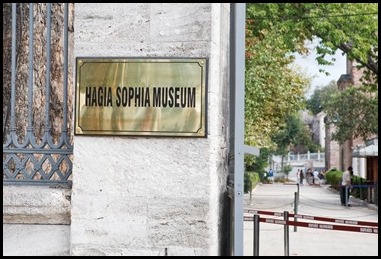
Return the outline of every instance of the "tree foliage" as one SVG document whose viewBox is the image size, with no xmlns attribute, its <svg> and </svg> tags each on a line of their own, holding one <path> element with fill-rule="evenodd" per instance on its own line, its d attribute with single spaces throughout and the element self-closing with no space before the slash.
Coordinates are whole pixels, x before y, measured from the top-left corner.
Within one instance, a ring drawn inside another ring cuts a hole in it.
<svg viewBox="0 0 381 259">
<path fill-rule="evenodd" d="M 284 43 L 290 52 L 295 52 L 304 53 L 308 52 L 304 45 L 305 40 L 311 40 L 315 37 L 320 38 L 320 43 L 317 49 L 318 55 L 317 61 L 321 64 L 331 64 L 336 60 L 330 60 L 326 59 L 326 54 L 334 54 L 337 49 L 342 50 L 350 60 L 355 60 L 362 66 L 367 68 L 368 74 L 368 81 L 378 82 L 378 3 L 261 3 L 247 4 L 247 14 L 249 29 L 252 33 L 254 37 L 261 37 L 263 30 L 271 30 L 273 34 L 283 35 Z"/>
<path fill-rule="evenodd" d="M 278 144 L 275 153 L 283 156 L 287 155 L 288 149 L 291 145 L 298 146 L 304 146 L 312 150 L 310 151 L 315 151 L 316 148 L 313 143 L 311 138 L 311 134 L 298 114 L 295 114 L 287 116 L 286 123 L 277 133 L 272 136 L 273 141 Z"/>
<path fill-rule="evenodd" d="M 342 90 L 338 90 L 335 82 L 333 81 L 325 87 L 315 90 L 312 95 L 307 101 L 306 107 L 314 114 L 324 111 L 327 117 L 326 123 L 334 125 L 334 131 L 332 135 L 332 139 L 342 143 L 347 139 L 360 137 L 366 140 L 378 134 L 378 94 L 372 91 L 372 87 L 368 85 L 354 86 Z"/>
<path fill-rule="evenodd" d="M 251 36 L 249 30 L 246 36 L 246 73 L 245 106 L 245 140 L 246 144 L 262 147 L 273 145 L 270 136 L 276 132 L 279 127 L 283 125 L 286 115 L 296 111 L 303 107 L 305 90 L 309 83 L 309 79 L 305 76 L 292 69 L 289 65 L 292 63 L 292 58 L 286 55 L 288 50 L 285 46 L 283 36 L 272 33 L 271 30 L 264 30 L 260 38 Z"/>
<path fill-rule="evenodd" d="M 310 111 L 311 111 L 313 115 L 317 115 L 319 113 L 324 110 L 323 103 L 325 101 L 329 100 L 330 97 L 335 95 L 338 93 L 337 84 L 335 80 L 333 80 L 326 86 L 320 87 L 315 89 L 313 93 L 306 103 L 306 108 Z"/>
<path fill-rule="evenodd" d="M 366 140 L 374 135 L 378 135 L 378 95 L 372 91 L 371 92 L 367 86 L 352 86 L 343 91 L 339 91 L 335 94 L 323 99 L 323 105 L 328 119 L 327 123 L 332 123 L 335 127 L 335 131 L 332 135 L 332 139 L 342 143 L 348 139 L 360 137 Z"/>
<path fill-rule="evenodd" d="M 258 172 L 259 173 L 263 172 L 268 165 L 269 159 L 271 152 L 272 151 L 268 148 L 262 148 L 261 147 L 259 156 L 247 155 L 245 155 L 245 161 L 246 171 Z"/>
<path fill-rule="evenodd" d="M 286 165 L 284 165 L 282 170 L 283 172 L 287 177 L 287 179 L 289 174 L 292 170 L 292 166 L 288 164 Z"/>
<path fill-rule="evenodd" d="M 315 114 L 325 108 L 329 116 L 336 119 L 329 120 L 339 129 L 333 137 L 340 141 L 351 135 L 365 137 L 378 132 L 377 119 L 378 93 L 378 3 L 248 3 L 246 15 L 247 19 L 246 34 L 247 41 L 246 50 L 246 106 L 245 110 L 246 122 L 246 143 L 261 146 L 265 146 L 275 140 L 278 145 L 283 145 L 282 139 L 271 138 L 283 124 L 285 116 L 304 106 L 299 102 L 302 98 L 303 90 L 308 81 L 304 76 L 297 73 L 288 66 L 294 58 L 291 53 L 296 52 L 307 55 L 309 50 L 305 46 L 305 41 L 311 41 L 317 37 L 319 41 L 317 62 L 322 65 L 334 64 L 335 60 L 327 58 L 338 50 L 342 50 L 349 60 L 357 62 L 364 72 L 361 84 L 365 86 L 335 94 L 325 90 L 315 96 L 317 100 L 313 100 L 308 104 Z M 322 97 L 330 100 L 323 105 L 319 101 Z"/>
</svg>

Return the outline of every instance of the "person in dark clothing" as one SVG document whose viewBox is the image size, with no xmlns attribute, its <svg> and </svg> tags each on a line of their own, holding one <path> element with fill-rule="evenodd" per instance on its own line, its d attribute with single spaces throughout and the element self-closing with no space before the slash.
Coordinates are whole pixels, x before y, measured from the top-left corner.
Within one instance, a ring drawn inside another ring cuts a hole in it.
<svg viewBox="0 0 381 259">
<path fill-rule="evenodd" d="M 303 170 L 300 170 L 300 184 L 303 185 L 304 175 L 304 174 Z"/>
</svg>

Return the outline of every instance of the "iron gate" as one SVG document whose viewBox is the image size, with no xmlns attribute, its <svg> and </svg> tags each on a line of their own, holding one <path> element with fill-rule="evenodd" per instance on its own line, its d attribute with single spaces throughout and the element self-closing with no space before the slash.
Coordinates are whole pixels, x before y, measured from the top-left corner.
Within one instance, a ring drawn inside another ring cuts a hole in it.
<svg viewBox="0 0 381 259">
<path fill-rule="evenodd" d="M 72 17 L 68 12 L 73 10 L 73 4 L 61 4 L 57 3 L 37 4 L 9 3 L 3 5 L 3 184 L 50 184 L 55 183 L 71 184 L 73 147 L 72 142 L 72 97 L 72 85 L 69 76 L 72 70 L 68 64 L 69 48 L 69 35 L 73 30 Z"/>
</svg>

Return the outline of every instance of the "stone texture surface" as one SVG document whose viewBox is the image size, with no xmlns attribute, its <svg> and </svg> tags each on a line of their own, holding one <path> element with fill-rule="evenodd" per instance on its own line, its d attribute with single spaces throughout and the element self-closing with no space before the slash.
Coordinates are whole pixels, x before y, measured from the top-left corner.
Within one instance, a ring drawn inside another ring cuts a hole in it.
<svg viewBox="0 0 381 259">
<path fill-rule="evenodd" d="M 169 57 L 173 58 L 186 57 L 192 58 L 199 57 L 208 58 L 207 99 L 207 138 L 154 137 L 90 136 L 75 136 L 73 179 L 71 235 L 71 255 L 218 255 L 221 244 L 224 208 L 222 201 L 226 187 L 227 167 L 227 126 L 229 106 L 228 99 L 229 4 L 192 3 L 170 4 L 163 3 L 151 4 L 75 4 L 75 57 Z"/>
<path fill-rule="evenodd" d="M 66 225 L 45 225 L 13 224 L 3 224 L 3 256 L 68 256 L 70 247 L 69 241 L 70 233 L 70 226 Z"/>
<path fill-rule="evenodd" d="M 14 224 L 20 223 L 23 224 L 70 224 L 70 220 L 71 190 L 67 188 L 54 188 L 46 186 L 23 186 L 3 186 L 3 223 Z"/>
</svg>

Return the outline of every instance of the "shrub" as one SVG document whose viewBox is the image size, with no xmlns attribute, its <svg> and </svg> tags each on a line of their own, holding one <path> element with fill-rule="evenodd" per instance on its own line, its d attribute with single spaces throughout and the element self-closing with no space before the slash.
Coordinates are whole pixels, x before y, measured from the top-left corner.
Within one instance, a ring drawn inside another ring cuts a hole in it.
<svg viewBox="0 0 381 259">
<path fill-rule="evenodd" d="M 288 164 L 289 165 L 284 165 L 283 168 L 283 172 L 286 176 L 288 179 L 288 175 L 291 170 L 292 172 L 292 166 Z"/>
<path fill-rule="evenodd" d="M 327 183 L 331 185 L 331 187 L 339 191 L 341 184 L 343 172 L 335 169 L 328 171 L 325 176 L 326 178 Z M 367 195 L 367 188 L 365 187 L 354 187 L 351 191 L 351 195 L 356 198 L 362 199 L 362 200 L 366 199 Z M 365 179 L 358 176 L 352 176 L 351 178 L 351 182 L 354 186 L 359 185 L 363 185 L 367 184 Z"/>
<path fill-rule="evenodd" d="M 342 178 L 342 176 L 343 172 L 335 169 L 329 171 L 325 174 L 326 182 L 326 183 L 331 185 L 333 189 L 339 190 L 341 184 Z"/>
<path fill-rule="evenodd" d="M 362 200 L 366 199 L 367 195 L 367 188 L 363 187 L 354 187 L 351 192 L 351 195 L 354 197 L 358 198 Z M 352 185 L 365 185 L 366 180 L 365 179 L 358 176 L 353 176 L 352 179 Z"/>
<path fill-rule="evenodd" d="M 250 187 L 253 188 L 260 182 L 260 177 L 258 173 L 256 172 L 245 172 L 244 175 L 244 192 L 247 193 L 250 191 Z"/>
<path fill-rule="evenodd" d="M 285 175 L 283 174 L 277 174 L 274 178 L 274 182 L 278 182 L 285 183 L 286 181 Z"/>
</svg>

